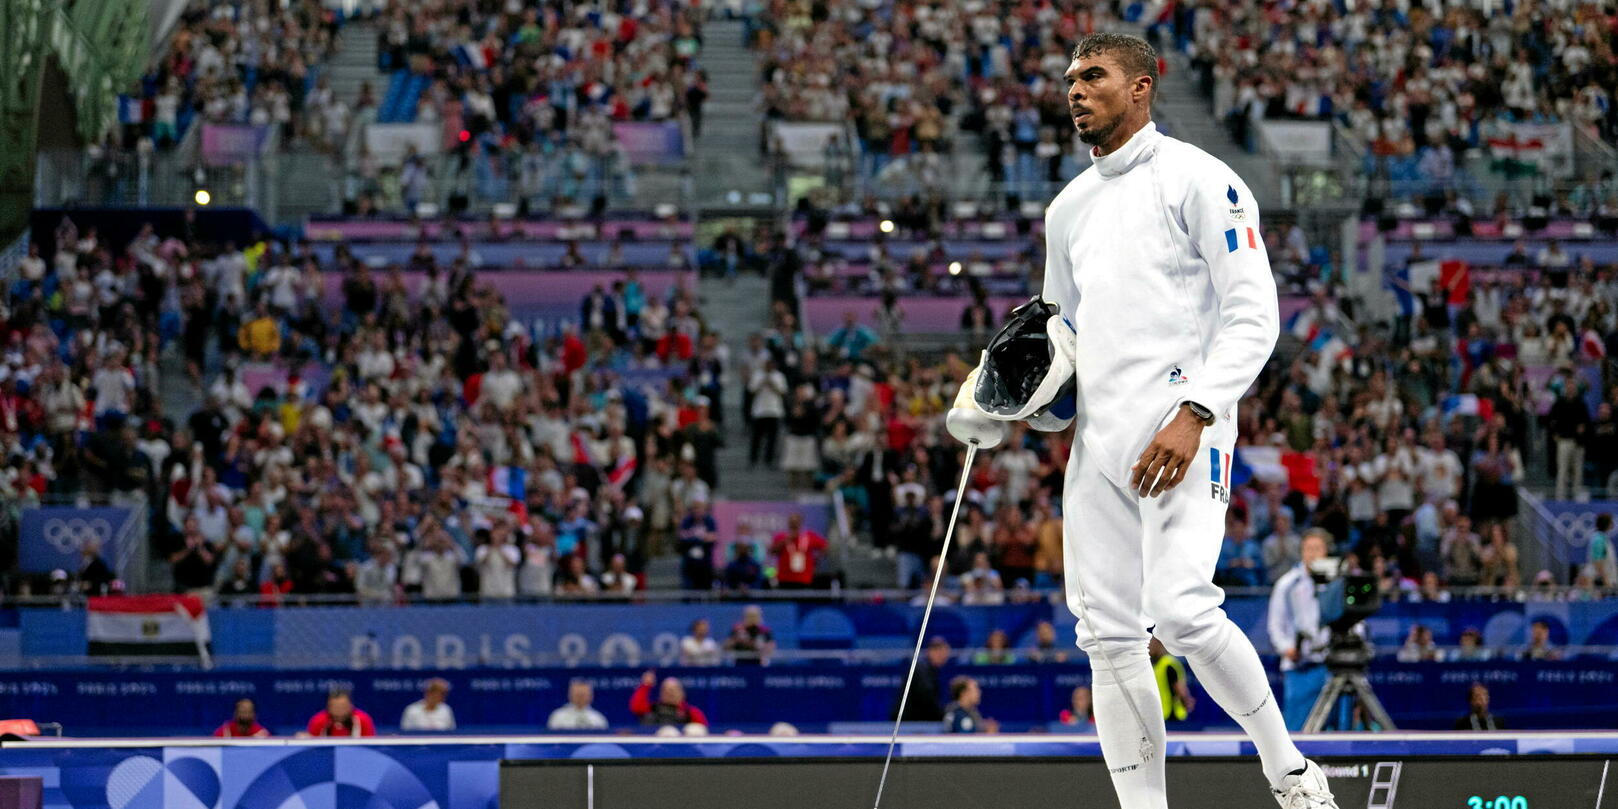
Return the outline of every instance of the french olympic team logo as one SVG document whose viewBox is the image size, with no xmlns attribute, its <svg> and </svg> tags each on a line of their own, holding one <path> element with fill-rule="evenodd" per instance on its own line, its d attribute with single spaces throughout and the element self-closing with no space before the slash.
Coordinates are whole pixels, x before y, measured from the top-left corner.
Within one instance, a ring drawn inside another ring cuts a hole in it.
<svg viewBox="0 0 1618 809">
<path fill-rule="evenodd" d="M 1216 448 L 1210 448 L 1210 466 L 1211 494 L 1212 498 L 1228 505 L 1230 494 L 1230 479 L 1231 455 Z"/>
</svg>

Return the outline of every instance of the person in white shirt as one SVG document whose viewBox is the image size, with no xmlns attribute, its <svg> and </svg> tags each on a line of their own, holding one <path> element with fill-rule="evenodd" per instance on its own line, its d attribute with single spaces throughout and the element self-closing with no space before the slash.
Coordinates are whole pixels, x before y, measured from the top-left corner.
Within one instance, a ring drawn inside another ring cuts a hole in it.
<svg viewBox="0 0 1618 809">
<path fill-rule="evenodd" d="M 776 368 L 773 359 L 766 359 L 761 367 L 755 371 L 748 385 L 748 391 L 752 394 L 751 413 L 752 434 L 749 451 L 749 467 L 761 461 L 767 466 L 774 466 L 776 447 L 780 421 L 785 414 L 785 395 L 789 389 L 785 375 Z"/>
<path fill-rule="evenodd" d="M 719 664 L 721 657 L 721 650 L 715 639 L 710 636 L 710 624 L 708 620 L 699 618 L 691 623 L 689 634 L 680 640 L 679 657 L 681 666 L 714 666 Z"/>
<path fill-rule="evenodd" d="M 1141 37 L 1100 32 L 1081 39 L 1065 75 L 1071 119 L 1094 164 L 1060 191 L 1046 211 L 1046 266 L 1042 296 L 1072 332 L 1046 322 L 1046 329 L 1070 343 L 1050 347 L 1071 363 L 1076 380 L 1076 435 L 1064 485 L 1067 603 L 1080 620 L 1077 636 L 1091 663 L 1095 718 L 1102 751 L 1122 809 L 1167 809 L 1166 744 L 1160 697 L 1148 652 L 1149 638 L 1190 663 L 1208 694 L 1243 728 L 1257 749 L 1269 787 L 1283 809 L 1336 809 L 1323 772 L 1294 745 L 1253 644 L 1220 608 L 1225 593 L 1212 582 L 1230 498 L 1230 468 L 1239 425 L 1238 404 L 1269 360 L 1280 332 L 1277 295 L 1255 196 L 1228 166 L 1195 146 L 1160 133 L 1150 118 L 1158 78 L 1158 55 Z M 1026 405 L 1054 409 L 1055 399 Z"/>
<path fill-rule="evenodd" d="M 450 688 L 449 683 L 441 678 L 433 678 L 426 685 L 423 699 L 411 704 L 405 709 L 400 722 L 400 730 L 405 731 L 452 731 L 456 729 L 456 722 L 453 711 L 445 701 Z"/>
<path fill-rule="evenodd" d="M 479 595 L 486 599 L 508 599 L 516 596 L 516 579 L 515 572 L 521 559 L 519 551 L 511 542 L 509 528 L 501 524 L 490 531 L 488 542 L 477 547 L 473 558 L 479 574 Z"/>
<path fill-rule="evenodd" d="M 1302 538 L 1299 562 L 1282 575 L 1273 588 L 1268 610 L 1267 629 L 1273 646 L 1281 655 L 1280 665 L 1283 679 L 1284 712 L 1290 729 L 1300 730 L 1325 682 L 1324 660 L 1330 633 L 1320 627 L 1318 594 L 1308 568 L 1328 554 L 1328 535 L 1322 529 L 1312 529 Z"/>
<path fill-rule="evenodd" d="M 1418 456 L 1419 479 L 1422 490 L 1427 499 L 1441 502 L 1457 498 L 1460 492 L 1463 469 L 1457 454 L 1445 445 L 1443 434 L 1438 431 L 1428 434 L 1426 449 Z"/>
<path fill-rule="evenodd" d="M 608 728 L 608 722 L 604 715 L 592 707 L 593 697 L 593 688 L 589 683 L 579 679 L 570 681 L 568 703 L 552 712 L 547 722 L 547 730 L 604 730 Z"/>
</svg>

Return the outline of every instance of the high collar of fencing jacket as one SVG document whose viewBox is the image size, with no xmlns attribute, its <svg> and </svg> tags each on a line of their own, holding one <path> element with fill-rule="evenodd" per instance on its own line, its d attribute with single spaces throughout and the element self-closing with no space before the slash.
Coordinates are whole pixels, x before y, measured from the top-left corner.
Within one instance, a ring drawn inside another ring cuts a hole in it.
<svg viewBox="0 0 1618 809">
<path fill-rule="evenodd" d="M 1153 122 L 1149 121 L 1118 149 L 1106 155 L 1097 155 L 1093 146 L 1088 152 L 1096 169 L 1104 179 L 1111 179 L 1124 174 L 1148 160 L 1155 152 L 1155 148 L 1163 136 L 1158 130 Z"/>
</svg>

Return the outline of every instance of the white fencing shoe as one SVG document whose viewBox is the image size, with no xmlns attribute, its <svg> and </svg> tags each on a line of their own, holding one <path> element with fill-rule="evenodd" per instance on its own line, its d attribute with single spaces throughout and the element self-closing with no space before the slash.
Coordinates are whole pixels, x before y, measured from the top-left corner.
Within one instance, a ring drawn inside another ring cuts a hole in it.
<svg viewBox="0 0 1618 809">
<path fill-rule="evenodd" d="M 1279 786 L 1272 788 L 1272 793 L 1282 809 L 1339 809 L 1328 787 L 1327 779 L 1318 765 L 1312 761 L 1306 761 L 1305 767 L 1284 776 Z"/>
</svg>

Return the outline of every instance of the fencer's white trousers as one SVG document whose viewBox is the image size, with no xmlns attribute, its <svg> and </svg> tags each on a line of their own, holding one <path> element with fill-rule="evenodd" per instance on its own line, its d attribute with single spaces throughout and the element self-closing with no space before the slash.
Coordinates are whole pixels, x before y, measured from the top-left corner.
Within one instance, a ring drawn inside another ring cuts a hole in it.
<svg viewBox="0 0 1618 809">
<path fill-rule="evenodd" d="M 1076 441 L 1063 486 L 1066 599 L 1076 617 L 1079 613 L 1079 593 L 1081 588 L 1093 627 L 1078 626 L 1079 646 L 1093 655 L 1097 640 L 1115 654 L 1138 651 L 1154 633 L 1170 653 L 1183 657 L 1218 652 L 1207 645 L 1224 641 L 1223 591 L 1212 582 L 1222 543 L 1230 490 L 1231 458 L 1237 430 L 1228 418 L 1203 432 L 1202 441 L 1181 484 L 1157 498 L 1143 497 L 1107 479 L 1096 459 Z"/>
</svg>

